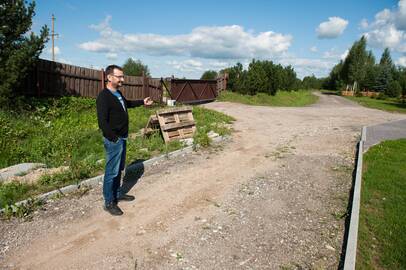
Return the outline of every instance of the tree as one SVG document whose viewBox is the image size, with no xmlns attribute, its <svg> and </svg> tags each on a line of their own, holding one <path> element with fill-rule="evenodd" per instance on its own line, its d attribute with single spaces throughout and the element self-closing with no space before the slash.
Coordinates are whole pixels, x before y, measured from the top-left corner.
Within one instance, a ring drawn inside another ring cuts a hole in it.
<svg viewBox="0 0 406 270">
<path fill-rule="evenodd" d="M 377 69 L 374 89 L 377 91 L 382 92 L 390 96 L 393 96 L 397 90 L 398 89 L 397 85 L 392 84 L 390 90 L 389 87 L 395 76 L 397 72 L 391 58 L 389 49 L 387 47 L 382 54 L 379 64 L 378 66 L 377 64 Z"/>
<path fill-rule="evenodd" d="M 32 23 L 32 18 L 35 14 L 35 2 L 33 1 L 26 6 L 25 1 L 21 0 L 0 0 L 0 90 L 0 104 L 8 104 L 11 98 L 15 95 L 17 90 L 21 87 L 25 79 L 34 66 L 48 39 L 48 34 L 49 30 L 46 25 L 42 27 L 39 36 L 35 35 L 33 32 L 29 33 Z"/>
<path fill-rule="evenodd" d="M 405 103 L 406 99 L 406 68 L 402 68 L 400 67 L 398 72 L 399 76 L 399 81 L 401 88 L 401 98 L 403 103 Z"/>
<path fill-rule="evenodd" d="M 363 78 L 359 81 L 359 86 L 361 90 L 368 90 L 373 89 L 372 84 L 373 86 L 373 79 L 372 79 L 376 74 L 376 69 L 375 58 L 372 52 L 373 51 L 369 51 L 367 56 L 365 66 L 364 65 L 365 74 Z"/>
<path fill-rule="evenodd" d="M 377 90 L 375 89 L 376 85 L 377 77 L 380 71 L 378 66 L 376 65 L 371 65 L 373 66 L 368 66 L 366 70 L 366 75 L 362 84 L 362 89 L 365 90 L 371 91 L 372 90 Z"/>
<path fill-rule="evenodd" d="M 341 77 L 343 64 L 343 63 L 342 59 L 338 64 L 334 66 L 330 72 L 330 73 L 323 86 L 323 88 L 331 90 L 338 90 L 343 87 L 344 83 Z"/>
<path fill-rule="evenodd" d="M 386 65 L 390 67 L 394 67 L 393 62 L 391 58 L 390 52 L 389 48 L 385 48 L 384 52 L 382 54 L 379 65 L 384 66 L 382 65 Z"/>
<path fill-rule="evenodd" d="M 389 48 L 385 48 L 384 52 L 383 52 L 380 60 L 379 65 L 380 66 L 384 68 L 389 70 L 389 72 L 390 80 L 395 79 L 395 80 L 398 79 L 397 72 L 395 65 L 394 65 L 391 57 Z"/>
<path fill-rule="evenodd" d="M 390 69 L 386 66 L 377 65 L 377 71 L 374 85 L 373 89 L 376 91 L 381 92 L 386 92 L 388 88 L 391 78 Z"/>
<path fill-rule="evenodd" d="M 128 58 L 124 64 L 123 67 L 124 74 L 130 76 L 142 76 L 144 72 L 145 77 L 146 76 L 150 76 L 150 72 L 148 66 L 143 64 L 140 60 L 135 60 L 131 58 Z"/>
<path fill-rule="evenodd" d="M 218 74 L 217 73 L 216 71 L 212 70 L 208 70 L 206 71 L 202 74 L 202 75 L 200 79 L 205 80 L 212 80 L 216 79 Z"/>
<path fill-rule="evenodd" d="M 395 98 L 400 96 L 402 91 L 402 88 L 399 82 L 394 80 L 392 80 L 388 85 L 387 89 L 385 93 L 387 96 L 391 97 L 395 97 Z"/>
<path fill-rule="evenodd" d="M 363 35 L 360 40 L 355 42 L 351 48 L 348 54 L 343 63 L 340 76 L 344 81 L 344 82 L 348 84 L 353 84 L 355 81 L 359 84 L 363 82 L 365 78 L 366 74 L 366 68 L 371 65 L 373 65 L 375 61 L 371 52 L 366 52 L 366 39 Z"/>
<path fill-rule="evenodd" d="M 254 58 L 251 63 L 249 65 L 246 79 L 245 84 L 245 89 L 249 95 L 254 95 L 258 92 L 269 93 L 268 83 L 268 79 L 267 74 L 261 61 L 256 61 Z"/>
<path fill-rule="evenodd" d="M 322 80 L 315 77 L 313 73 L 312 76 L 305 76 L 302 81 L 302 87 L 305 89 L 321 89 L 322 81 Z"/>
<path fill-rule="evenodd" d="M 237 63 L 236 65 L 232 67 L 226 68 L 220 71 L 221 74 L 228 73 L 228 75 L 227 88 L 235 92 L 239 90 L 240 84 L 238 88 L 237 85 L 237 81 L 241 78 L 243 71 L 243 67 L 241 63 Z"/>
<path fill-rule="evenodd" d="M 288 67 L 283 68 L 282 77 L 282 84 L 281 89 L 284 90 L 288 91 L 297 90 L 297 86 L 296 81 L 297 77 L 296 73 L 293 68 L 293 67 L 289 65 Z"/>
<path fill-rule="evenodd" d="M 220 71 L 220 73 L 226 72 L 229 74 L 228 89 L 244 94 L 254 95 L 260 92 L 266 93 L 274 96 L 278 90 L 295 90 L 299 88 L 301 81 L 296 77 L 296 73 L 291 66 L 284 67 L 280 64 L 276 65 L 271 61 L 260 61 L 253 59 L 249 65 L 248 70 L 243 70 L 242 64 L 238 63 L 233 67 L 227 68 Z"/>
</svg>

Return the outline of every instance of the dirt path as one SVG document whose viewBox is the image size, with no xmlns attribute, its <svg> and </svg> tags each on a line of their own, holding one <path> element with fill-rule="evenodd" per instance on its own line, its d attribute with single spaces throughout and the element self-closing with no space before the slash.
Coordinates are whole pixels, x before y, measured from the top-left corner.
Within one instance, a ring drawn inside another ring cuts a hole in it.
<svg viewBox="0 0 406 270">
<path fill-rule="evenodd" d="M 234 125 L 235 132 L 230 141 L 212 149 L 191 154 L 147 170 L 135 187 L 129 192 L 137 197 L 135 202 L 120 204 L 125 213 L 122 217 L 112 217 L 103 211 L 100 188 L 93 189 L 86 194 L 61 199 L 46 205 L 46 211 L 38 211 L 31 222 L 0 221 L 0 269 L 338 269 L 343 239 L 345 215 L 351 185 L 355 146 L 362 126 L 398 119 L 405 119 L 406 115 L 393 114 L 361 107 L 340 97 L 320 95 L 320 101 L 316 105 L 302 108 L 278 108 L 249 106 L 238 104 L 214 102 L 205 106 L 234 116 L 237 120 Z"/>
</svg>

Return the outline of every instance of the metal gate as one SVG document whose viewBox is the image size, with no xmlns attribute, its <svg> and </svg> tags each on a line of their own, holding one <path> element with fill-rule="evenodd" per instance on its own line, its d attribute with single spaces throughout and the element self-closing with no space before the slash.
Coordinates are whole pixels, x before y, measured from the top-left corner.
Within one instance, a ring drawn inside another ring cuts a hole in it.
<svg viewBox="0 0 406 270">
<path fill-rule="evenodd" d="M 217 80 L 199 80 L 177 79 L 172 79 L 170 88 L 169 92 L 172 99 L 176 100 L 178 102 L 187 104 L 204 102 L 211 101 L 215 100 L 218 95 L 217 84 Z"/>
</svg>

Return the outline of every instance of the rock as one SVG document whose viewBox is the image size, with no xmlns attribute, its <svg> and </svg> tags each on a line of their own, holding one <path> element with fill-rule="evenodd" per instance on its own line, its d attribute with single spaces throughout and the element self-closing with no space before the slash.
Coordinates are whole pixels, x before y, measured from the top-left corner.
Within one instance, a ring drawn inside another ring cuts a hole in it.
<svg viewBox="0 0 406 270">
<path fill-rule="evenodd" d="M 23 163 L 15 165 L 14 165 L 0 170 L 0 182 L 6 181 L 7 180 L 12 177 L 17 176 L 24 174 L 26 174 L 29 172 L 38 168 L 45 168 L 46 166 L 45 164 L 39 163 Z"/>
<path fill-rule="evenodd" d="M 214 138 L 219 136 L 219 134 L 211 130 L 211 131 L 207 133 L 207 136 L 210 138 Z"/>
<path fill-rule="evenodd" d="M 189 138 L 185 139 L 179 140 L 184 143 L 185 146 L 189 146 L 193 145 L 194 140 L 192 139 L 194 138 Z"/>
</svg>

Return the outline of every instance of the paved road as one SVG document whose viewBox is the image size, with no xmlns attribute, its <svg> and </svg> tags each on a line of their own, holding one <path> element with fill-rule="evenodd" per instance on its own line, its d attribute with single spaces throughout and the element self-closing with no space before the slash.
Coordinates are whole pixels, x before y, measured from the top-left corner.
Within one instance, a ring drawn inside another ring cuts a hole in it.
<svg viewBox="0 0 406 270">
<path fill-rule="evenodd" d="M 397 120 L 399 121 L 394 121 L 387 123 L 371 126 L 366 127 L 366 139 L 364 145 L 364 151 L 366 151 L 372 146 L 379 143 L 384 140 L 393 140 L 402 138 L 406 138 L 406 120 Z"/>
</svg>

